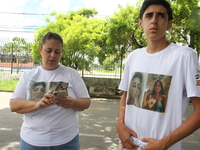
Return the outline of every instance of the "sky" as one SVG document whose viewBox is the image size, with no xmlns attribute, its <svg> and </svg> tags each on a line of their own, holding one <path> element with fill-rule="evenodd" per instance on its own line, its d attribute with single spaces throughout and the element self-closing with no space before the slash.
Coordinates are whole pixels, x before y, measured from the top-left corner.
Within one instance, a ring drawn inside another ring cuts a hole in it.
<svg viewBox="0 0 200 150">
<path fill-rule="evenodd" d="M 98 15 L 101 16 L 108 16 L 114 14 L 114 12 L 118 10 L 118 5 L 120 5 L 124 6 L 128 4 L 134 5 L 138 0 L 4 0 L 0 0 L 3 1 L 0 6 L 0 37 L 13 35 L 14 36 L 18 34 L 18 35 L 27 36 L 33 36 L 33 33 L 29 33 L 31 32 L 33 28 L 40 26 L 44 26 L 45 24 L 44 18 L 53 11 L 55 11 L 58 13 L 67 13 L 71 10 L 75 11 L 81 8 L 94 8 L 98 11 Z M 14 31 L 15 32 L 10 32 L 10 31 Z M 25 33 L 23 32 L 26 31 Z"/>
</svg>

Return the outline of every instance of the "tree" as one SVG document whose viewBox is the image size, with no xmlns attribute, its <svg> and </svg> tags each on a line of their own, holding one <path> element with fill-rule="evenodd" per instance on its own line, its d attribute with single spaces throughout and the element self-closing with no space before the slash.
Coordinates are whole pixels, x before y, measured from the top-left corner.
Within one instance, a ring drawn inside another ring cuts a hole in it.
<svg viewBox="0 0 200 150">
<path fill-rule="evenodd" d="M 16 37 L 15 37 L 11 40 L 13 41 L 5 44 L 3 49 L 4 53 L 9 53 L 13 54 L 13 53 L 17 56 L 16 60 L 17 58 L 17 62 L 19 62 L 19 58 L 18 54 L 20 53 L 24 53 L 27 57 L 30 52 L 29 49 L 30 51 L 30 43 L 27 43 L 24 38 Z"/>
<path fill-rule="evenodd" d="M 127 53 L 129 53 L 134 49 L 141 47 L 143 47 L 146 43 L 145 37 L 144 37 L 142 32 L 139 30 L 138 26 L 139 10 L 139 6 L 136 7 L 128 5 L 127 4 L 125 8 L 120 5 L 119 6 L 120 9 L 119 12 L 115 12 L 113 16 L 111 16 L 109 20 L 107 45 L 108 45 L 109 53 L 110 55 L 116 54 L 115 61 L 116 62 L 121 61 L 121 67 L 119 68 L 122 68 L 122 62 L 125 57 Z M 122 70 L 120 70 L 120 75 L 122 72 Z"/>
<path fill-rule="evenodd" d="M 111 58 L 107 57 L 104 61 L 103 64 L 103 66 L 105 70 L 114 71 L 115 69 L 115 65 L 114 58 L 113 60 L 111 56 Z"/>
<path fill-rule="evenodd" d="M 90 70 L 90 64 L 95 60 L 93 59 L 97 56 L 100 49 L 98 45 L 95 45 L 96 40 L 98 40 L 100 35 L 99 32 L 100 34 L 101 21 L 97 19 L 89 19 L 78 15 L 76 16 L 75 16 L 72 22 L 72 25 L 67 27 L 63 32 L 63 35 L 65 35 L 65 41 L 66 43 L 65 48 L 66 50 L 62 59 L 63 63 L 76 69 L 82 70 L 83 69 Z"/>
<path fill-rule="evenodd" d="M 131 51 L 137 48 L 146 46 L 147 42 L 143 32 L 138 28 L 139 10 L 143 1 L 139 1 L 135 7 L 128 5 L 125 7 L 119 6 L 120 10 L 113 15 L 109 20 L 110 26 L 108 30 L 108 44 L 113 48 L 109 49 L 114 53 L 116 53 L 123 58 L 127 52 Z M 195 49 L 200 53 L 200 23 L 199 25 L 200 18 L 200 14 L 199 12 L 200 8 L 198 4 L 200 0 L 172 0 L 171 6 L 172 5 L 174 17 L 173 21 L 173 25 L 172 29 L 168 31 L 167 38 L 168 40 L 182 45 L 186 45 Z M 117 60 L 120 57 L 116 57 Z"/>
<path fill-rule="evenodd" d="M 70 17 L 73 21 L 73 16 L 80 15 L 82 15 L 88 18 L 92 17 L 90 18 L 92 18 L 97 14 L 99 13 L 95 10 L 97 9 L 91 8 L 92 9 L 86 8 L 81 8 L 83 9 L 79 9 L 78 11 L 70 11 L 69 14 Z"/>
<path fill-rule="evenodd" d="M 46 18 L 48 25 L 45 27 L 38 30 L 35 35 L 35 42 L 33 45 L 33 59 L 37 62 L 41 60 L 41 56 L 38 52 L 38 48 L 41 44 L 41 40 L 45 33 L 50 32 L 48 31 L 59 33 L 63 38 L 65 43 L 64 48 L 65 51 L 61 59 L 61 63 L 79 70 L 85 69 L 89 71 L 90 65 L 93 61 L 95 57 L 98 57 L 99 63 L 102 64 L 107 57 L 116 56 L 112 59 L 115 63 L 120 61 L 122 69 L 122 62 L 125 57 L 129 53 L 133 50 L 147 45 L 147 41 L 143 31 L 140 30 L 138 26 L 139 12 L 142 3 L 139 1 L 136 6 L 132 6 L 128 4 L 124 7 L 119 5 L 119 11 L 114 13 L 113 15 L 108 18 L 104 19 L 97 19 L 92 17 L 98 12 L 94 9 L 86 9 L 86 8 L 76 11 L 72 11 L 67 14 L 57 14 L 54 12 L 52 12 L 52 18 Z M 178 0 L 180 3 L 174 3 L 175 0 L 171 4 L 174 11 L 174 23 L 172 29 L 168 31 L 167 38 L 170 42 L 174 42 L 180 44 L 190 46 L 200 52 L 200 47 L 199 43 L 200 37 L 200 23 L 199 25 L 200 18 L 198 2 L 197 0 L 188 0 L 184 1 L 182 0 Z"/>
<path fill-rule="evenodd" d="M 82 9 L 82 11 L 86 10 L 88 11 L 84 13 L 80 13 L 81 11 L 76 12 L 71 12 L 68 14 L 53 14 L 55 18 L 55 22 L 54 22 L 49 19 L 47 19 L 48 23 L 47 27 L 41 28 L 36 32 L 34 41 L 35 41 L 32 48 L 33 50 L 33 59 L 37 62 L 41 61 L 41 57 L 39 53 L 38 52 L 38 48 L 41 44 L 41 40 L 45 33 L 50 32 L 48 31 L 55 32 L 61 35 L 64 41 L 64 52 L 61 59 L 61 64 L 80 70 L 87 69 L 85 70 L 90 70 L 90 65 L 94 60 L 94 59 L 98 54 L 100 50 L 100 47 L 94 43 L 99 40 L 103 22 L 102 20 L 93 18 L 93 19 L 87 18 L 92 15 L 93 17 L 92 12 L 96 13 L 92 8 L 91 12 L 86 9 Z"/>
<path fill-rule="evenodd" d="M 172 4 L 173 11 L 174 17 L 174 21 L 172 29 L 169 32 L 169 37 L 173 43 L 174 42 L 180 43 L 183 45 L 185 45 L 197 50 L 198 53 L 200 53 L 200 44 L 199 46 L 200 40 L 200 23 L 199 25 L 200 19 L 200 8 L 198 4 L 199 2 L 199 0 L 173 0 L 171 4 Z"/>
</svg>

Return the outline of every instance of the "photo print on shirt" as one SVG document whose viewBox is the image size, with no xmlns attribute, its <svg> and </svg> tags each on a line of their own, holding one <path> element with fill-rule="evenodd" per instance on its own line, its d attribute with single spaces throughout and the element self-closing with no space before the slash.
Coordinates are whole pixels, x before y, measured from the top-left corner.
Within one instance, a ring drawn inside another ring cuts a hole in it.
<svg viewBox="0 0 200 150">
<path fill-rule="evenodd" d="M 63 82 L 59 81 L 61 82 L 50 82 L 50 90 L 49 90 L 51 94 L 53 91 L 66 90 L 67 92 L 68 84 L 68 83 Z"/>
<path fill-rule="evenodd" d="M 38 101 L 41 100 L 45 93 L 50 93 L 51 95 L 54 91 L 65 90 L 66 90 L 67 93 L 68 83 L 62 82 L 61 81 L 57 82 L 37 82 L 33 80 L 31 80 L 28 85 L 28 100 L 34 100 Z"/>
<path fill-rule="evenodd" d="M 167 103 L 167 99 L 170 86 L 171 82 L 172 76 L 160 74 L 155 74 L 139 72 L 133 72 L 132 75 L 129 85 L 127 100 L 127 105 L 135 105 L 135 106 L 140 108 L 145 109 L 152 111 L 160 112 L 164 113 L 166 108 Z"/>
<path fill-rule="evenodd" d="M 47 82 L 37 82 L 33 80 L 31 80 L 28 85 L 28 100 L 34 100 L 38 101 L 41 100 L 41 99 L 48 90 L 48 86 Z"/>
</svg>

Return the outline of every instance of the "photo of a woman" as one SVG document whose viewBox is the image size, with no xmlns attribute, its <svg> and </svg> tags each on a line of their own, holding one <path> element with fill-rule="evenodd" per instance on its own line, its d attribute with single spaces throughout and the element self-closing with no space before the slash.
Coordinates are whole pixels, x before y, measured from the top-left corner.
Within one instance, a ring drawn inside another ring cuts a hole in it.
<svg viewBox="0 0 200 150">
<path fill-rule="evenodd" d="M 64 90 L 64 87 L 60 84 L 58 84 L 55 90 L 56 91 L 60 90 Z"/>
<path fill-rule="evenodd" d="M 144 109 L 155 110 L 153 111 L 163 112 L 165 111 L 166 103 L 166 95 L 164 94 L 164 90 L 162 81 L 158 80 L 154 83 L 153 89 L 148 89 L 145 93 L 144 98 L 143 105 L 142 105 Z M 148 105 L 150 99 L 154 99 L 155 100 L 155 104 L 150 108 L 149 109 Z M 148 94 L 149 93 L 151 94 Z"/>
<path fill-rule="evenodd" d="M 131 105 L 135 105 L 139 107 L 139 100 L 141 92 L 142 76 L 143 75 L 139 72 L 135 72 L 135 73 L 132 78 L 130 82 L 129 90 L 128 94 L 129 92 L 128 97 L 127 104 Z"/>
<path fill-rule="evenodd" d="M 41 100 L 42 96 L 43 97 L 45 93 L 46 84 L 43 82 L 36 82 L 32 85 L 31 90 L 31 100 L 36 100 L 37 101 Z"/>
</svg>

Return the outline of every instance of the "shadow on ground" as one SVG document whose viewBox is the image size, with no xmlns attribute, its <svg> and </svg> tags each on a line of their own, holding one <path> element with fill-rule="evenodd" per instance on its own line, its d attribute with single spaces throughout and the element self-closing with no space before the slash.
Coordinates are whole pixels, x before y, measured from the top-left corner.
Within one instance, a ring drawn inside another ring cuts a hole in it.
<svg viewBox="0 0 200 150">
<path fill-rule="evenodd" d="M 20 129 L 22 122 L 23 115 L 18 114 L 10 112 L 10 109 L 8 108 L 4 108 L 6 109 L 0 109 L 0 143 L 0 150 L 15 150 L 19 149 L 19 135 Z"/>
<path fill-rule="evenodd" d="M 115 127 L 117 119 L 118 111 L 119 100 L 113 100 L 109 99 L 111 100 L 92 101 L 90 108 L 82 112 L 78 112 L 80 120 L 79 122 L 80 136 L 80 140 L 81 150 L 116 150 L 119 139 Z M 15 113 L 10 112 L 7 104 L 4 108 L 3 106 L 7 103 L 0 103 L 3 105 L 0 108 L 0 150 L 19 150 L 19 135 L 21 126 L 23 119 L 23 115 Z M 200 129 L 195 132 L 183 140 L 182 145 L 182 150 L 200 150 Z M 183 121 L 193 112 L 193 108 L 191 103 L 190 103 L 185 114 Z"/>
</svg>

